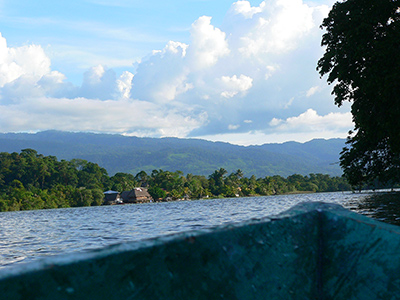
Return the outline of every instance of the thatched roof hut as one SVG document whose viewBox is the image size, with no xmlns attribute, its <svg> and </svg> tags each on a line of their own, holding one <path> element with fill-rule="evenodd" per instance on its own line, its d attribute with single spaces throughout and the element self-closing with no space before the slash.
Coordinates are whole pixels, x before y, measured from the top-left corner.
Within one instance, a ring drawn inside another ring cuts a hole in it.
<svg viewBox="0 0 400 300">
<path fill-rule="evenodd" d="M 150 202 L 153 200 L 151 196 L 148 192 L 147 188 L 139 187 L 131 190 L 122 192 L 121 197 L 124 203 L 143 203 Z"/>
<path fill-rule="evenodd" d="M 110 190 L 103 193 L 104 195 L 104 200 L 103 204 L 108 205 L 117 204 L 121 204 L 122 202 L 121 196 L 119 192 L 115 191 L 112 191 Z"/>
</svg>

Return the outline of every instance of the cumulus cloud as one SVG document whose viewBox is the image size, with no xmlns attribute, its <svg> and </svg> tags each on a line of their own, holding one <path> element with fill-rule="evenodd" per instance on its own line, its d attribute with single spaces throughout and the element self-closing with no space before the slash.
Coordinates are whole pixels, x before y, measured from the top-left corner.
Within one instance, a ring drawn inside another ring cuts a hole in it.
<svg viewBox="0 0 400 300">
<path fill-rule="evenodd" d="M 41 46 L 33 45 L 18 47 L 8 47 L 5 39 L 0 34 L 0 107 L 2 114 L 0 125 L 2 131 L 30 131 L 50 129 L 115 132 L 131 135 L 148 136 L 209 137 L 216 135 L 226 138 L 248 134 L 253 137 L 260 137 L 277 132 L 284 134 L 311 132 L 315 134 L 319 129 L 332 132 L 343 130 L 348 131 L 352 125 L 350 112 L 332 113 L 334 106 L 330 90 L 321 81 L 315 69 L 316 63 L 322 53 L 320 42 L 322 33 L 319 27 L 333 1 L 323 0 L 327 5 L 317 5 L 301 0 L 273 0 L 263 1 L 257 6 L 252 6 L 249 1 L 241 0 L 232 4 L 222 24 L 214 26 L 212 16 L 201 16 L 191 24 L 187 44 L 180 41 L 170 41 L 160 49 L 155 49 L 130 69 L 117 71 L 102 64 L 90 67 L 84 74 L 81 85 L 71 84 L 63 73 L 51 68 L 51 61 Z"/>
<path fill-rule="evenodd" d="M 6 40 L 0 33 L 0 87 L 2 87 L 6 84 L 11 82 L 23 76 L 30 76 L 37 79 L 50 72 L 50 60 L 46 55 L 41 46 L 33 45 L 12 48 L 8 48 Z"/>
<path fill-rule="evenodd" d="M 306 4 L 301 0 L 290 0 L 278 1 L 264 1 L 257 7 L 250 7 L 249 1 L 239 1 L 234 4 L 230 12 L 240 20 L 240 17 L 244 19 L 252 19 L 245 23 L 253 29 L 246 32 L 241 36 L 238 37 L 239 45 L 239 50 L 243 55 L 250 56 L 256 56 L 265 53 L 269 53 L 274 54 L 289 51 L 295 48 L 310 31 L 318 26 L 315 21 L 316 12 L 326 9 L 323 7 L 312 7 Z"/>
<path fill-rule="evenodd" d="M 178 42 L 170 41 L 162 51 L 156 51 L 150 56 L 142 61 L 138 66 L 137 71 L 133 79 L 132 96 L 136 98 L 145 99 L 149 101 L 160 103 L 167 103 L 175 99 L 177 95 L 186 92 L 192 88 L 192 84 L 187 81 L 187 75 L 189 71 L 186 65 L 186 53 L 188 45 Z"/>
<path fill-rule="evenodd" d="M 239 92 L 243 93 L 250 89 L 252 86 L 253 79 L 249 77 L 242 74 L 238 77 L 235 75 L 231 77 L 227 76 L 222 76 L 221 78 L 222 84 L 225 90 L 221 93 L 221 96 L 225 98 L 231 98 L 238 94 Z"/>
<path fill-rule="evenodd" d="M 129 99 L 131 95 L 130 92 L 132 88 L 132 81 L 134 76 L 131 72 L 125 71 L 123 73 L 117 81 L 116 83 L 118 92 L 117 98 Z"/>
<path fill-rule="evenodd" d="M 51 70 L 50 61 L 41 47 L 33 45 L 16 48 L 8 47 L 5 38 L 0 36 L 0 109 L 2 113 L 0 120 L 0 127 L 2 132 L 17 131 L 36 131 L 52 129 L 79 131 L 112 132 L 142 136 L 185 136 L 195 129 L 207 122 L 207 114 L 203 112 L 194 114 L 191 107 L 165 107 L 150 101 L 136 100 L 131 97 L 133 73 L 125 71 L 118 77 L 114 70 L 99 65 L 92 67 L 83 74 L 83 81 L 81 86 L 75 86 L 66 81 L 66 76 L 58 71 Z M 184 44 L 176 43 L 170 43 L 166 48 L 165 52 L 170 52 L 176 55 L 184 55 L 185 48 Z"/>
<path fill-rule="evenodd" d="M 246 19 L 251 18 L 252 18 L 254 14 L 262 12 L 263 8 L 264 6 L 265 8 L 265 2 L 262 2 L 259 7 L 252 7 L 248 1 L 242 1 L 242 0 L 236 2 L 232 4 L 230 11 L 234 14 L 238 14 L 243 15 Z"/>
<path fill-rule="evenodd" d="M 352 116 L 350 112 L 342 113 L 330 113 L 321 117 L 316 111 L 312 109 L 308 109 L 307 111 L 295 117 L 290 117 L 285 120 L 274 118 L 270 121 L 269 125 L 273 127 L 278 131 L 305 132 L 314 132 L 319 131 L 334 130 L 341 131 L 346 130 L 352 126 Z"/>
<path fill-rule="evenodd" d="M 166 113 L 161 110 L 158 106 L 147 102 L 122 100 L 117 102 L 110 100 L 97 100 L 82 98 L 69 99 L 65 98 L 58 98 L 41 97 L 15 105 L 0 106 L 3 116 L 0 120 L 0 129 L 7 131 L 36 131 L 45 130 L 52 128 L 74 131 L 116 132 L 130 135 L 159 137 L 160 136 L 185 136 L 192 130 L 202 124 L 207 116 L 203 115 L 193 117 L 188 114 L 171 110 Z"/>
<path fill-rule="evenodd" d="M 116 73 L 111 69 L 105 69 L 103 65 L 99 65 L 89 69 L 89 70 L 85 72 L 83 78 L 83 82 L 79 94 L 79 96 L 87 98 L 98 99 L 105 100 L 112 99 L 113 94 L 117 88 Z"/>
<path fill-rule="evenodd" d="M 189 54 L 191 57 L 191 63 L 195 69 L 200 69 L 212 66 L 217 63 L 218 59 L 226 55 L 230 52 L 226 38 L 226 34 L 219 29 L 211 25 L 211 17 L 206 16 L 202 16 L 192 24 L 191 33 L 191 38 L 192 42 L 189 48 Z"/>
</svg>

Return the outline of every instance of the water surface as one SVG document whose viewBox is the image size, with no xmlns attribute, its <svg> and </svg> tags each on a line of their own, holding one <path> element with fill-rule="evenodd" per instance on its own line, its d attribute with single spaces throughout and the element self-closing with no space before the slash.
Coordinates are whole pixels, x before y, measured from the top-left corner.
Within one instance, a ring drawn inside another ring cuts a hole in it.
<svg viewBox="0 0 400 300">
<path fill-rule="evenodd" d="M 358 205 L 369 193 L 356 194 L 349 192 L 334 193 L 302 194 L 259 197 L 186 201 L 129 205 L 91 207 L 45 210 L 0 213 L 0 268 L 11 266 L 18 263 L 32 261 L 48 255 L 57 255 L 65 253 L 84 251 L 102 247 L 113 244 L 150 238 L 180 232 L 199 229 L 256 218 L 260 218 L 279 213 L 291 207 L 300 202 L 309 201 L 319 201 L 337 203 L 356 210 Z"/>
</svg>

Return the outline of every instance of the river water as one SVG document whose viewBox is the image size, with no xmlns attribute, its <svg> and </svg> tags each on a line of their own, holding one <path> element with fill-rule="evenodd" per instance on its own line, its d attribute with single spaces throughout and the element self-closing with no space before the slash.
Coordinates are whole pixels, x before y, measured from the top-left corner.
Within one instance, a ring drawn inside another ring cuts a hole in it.
<svg viewBox="0 0 400 300">
<path fill-rule="evenodd" d="M 150 238 L 175 233 L 205 228 L 235 222 L 277 214 L 301 202 L 308 201 L 320 201 L 340 204 L 347 208 L 369 215 L 369 210 L 362 204 L 369 193 L 337 192 L 333 193 L 304 194 L 224 199 L 217 199 L 129 205 L 91 207 L 13 212 L 0 212 L 0 269 L 8 267 L 21 263 L 30 262 L 46 256 L 91 250 L 113 244 Z"/>
</svg>

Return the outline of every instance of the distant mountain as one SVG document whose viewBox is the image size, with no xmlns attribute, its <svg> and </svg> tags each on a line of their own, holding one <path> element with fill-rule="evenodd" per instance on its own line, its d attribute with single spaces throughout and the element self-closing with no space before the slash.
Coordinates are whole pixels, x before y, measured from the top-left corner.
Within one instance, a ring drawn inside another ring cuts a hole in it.
<svg viewBox="0 0 400 300">
<path fill-rule="evenodd" d="M 54 131 L 45 131 L 34 134 L 22 133 L 12 133 L 0 134 L 0 152 L 19 152 L 23 149 L 30 148 L 35 149 L 39 154 L 56 156 L 59 160 L 63 159 L 68 160 L 78 158 L 97 163 L 108 171 L 109 175 L 121 172 L 136 174 L 143 170 L 150 174 L 152 170 L 157 169 L 172 171 L 180 171 L 197 175 L 209 175 L 221 167 L 226 169 L 230 173 L 240 168 L 246 177 L 254 174 L 257 178 L 274 175 L 280 175 L 286 177 L 295 173 L 305 175 L 312 173 L 322 173 L 336 176 L 343 174 L 338 164 L 340 153 L 345 144 L 345 139 L 332 139 L 328 140 L 318 139 L 305 143 L 289 142 L 281 144 L 266 144 L 259 146 L 239 146 L 221 142 L 213 142 L 197 139 L 159 138 L 142 138 L 108 134 L 77 133 Z"/>
</svg>

